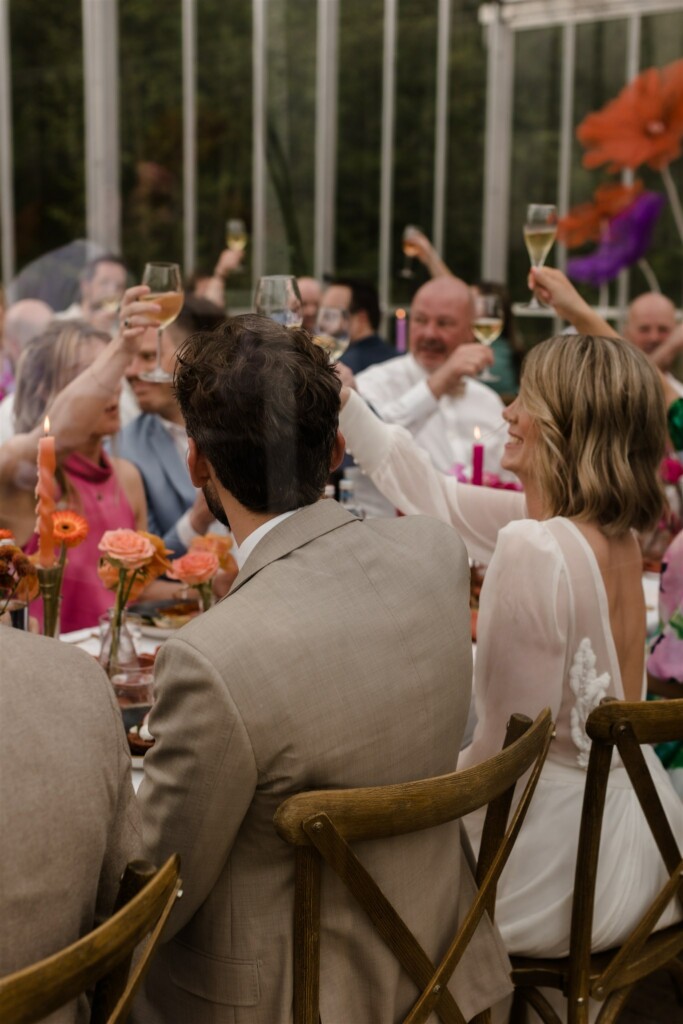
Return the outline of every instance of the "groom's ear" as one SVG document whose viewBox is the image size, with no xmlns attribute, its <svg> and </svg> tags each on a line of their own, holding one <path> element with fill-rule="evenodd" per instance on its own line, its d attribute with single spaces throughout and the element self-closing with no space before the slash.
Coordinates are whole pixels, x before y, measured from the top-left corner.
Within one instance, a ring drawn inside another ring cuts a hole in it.
<svg viewBox="0 0 683 1024">
<path fill-rule="evenodd" d="M 200 452 L 193 438 L 188 437 L 188 450 L 187 463 L 192 483 L 196 488 L 202 488 L 205 484 L 211 480 L 209 463 L 205 456 Z"/>
</svg>

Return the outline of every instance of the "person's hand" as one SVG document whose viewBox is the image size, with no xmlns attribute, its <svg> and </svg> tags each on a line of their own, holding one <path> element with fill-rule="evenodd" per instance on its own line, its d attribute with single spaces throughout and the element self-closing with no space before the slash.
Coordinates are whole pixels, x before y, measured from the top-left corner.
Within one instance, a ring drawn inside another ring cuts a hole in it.
<svg viewBox="0 0 683 1024">
<path fill-rule="evenodd" d="M 456 393 L 461 383 L 462 378 L 466 376 L 475 377 L 483 371 L 485 367 L 493 365 L 494 357 L 490 347 L 477 343 L 466 343 L 458 346 L 441 366 L 431 374 L 427 383 L 435 398 L 439 399 L 442 395 Z"/>
<path fill-rule="evenodd" d="M 148 285 L 137 285 L 126 290 L 122 299 L 119 311 L 119 331 L 126 347 L 130 349 L 132 355 L 137 352 L 137 339 L 151 326 L 158 326 L 161 307 L 158 303 L 145 301 L 146 297 L 151 291 Z"/>
<path fill-rule="evenodd" d="M 198 491 L 194 502 L 190 512 L 189 523 L 194 532 L 201 535 L 205 534 L 209 527 L 215 522 L 215 518 L 209 509 L 206 500 L 202 491 Z"/>
<path fill-rule="evenodd" d="M 233 250 L 226 248 L 221 253 L 214 269 L 214 276 L 221 278 L 225 280 L 230 274 L 235 272 L 240 266 L 244 256 L 244 250 Z"/>
<path fill-rule="evenodd" d="M 558 315 L 571 323 L 580 334 L 590 334 L 606 336 L 618 336 L 613 327 L 594 309 L 582 298 L 564 273 L 555 267 L 531 268 L 528 278 L 528 284 L 542 302 L 554 308 Z"/>
<path fill-rule="evenodd" d="M 683 324 L 677 324 L 663 343 L 657 346 L 648 356 L 650 360 L 659 370 L 668 371 L 683 350 Z"/>
</svg>

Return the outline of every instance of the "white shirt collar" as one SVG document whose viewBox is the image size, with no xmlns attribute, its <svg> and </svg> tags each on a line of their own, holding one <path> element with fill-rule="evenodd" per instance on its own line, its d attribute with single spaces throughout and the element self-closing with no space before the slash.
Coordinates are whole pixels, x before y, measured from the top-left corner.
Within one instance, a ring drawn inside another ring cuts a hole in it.
<svg viewBox="0 0 683 1024">
<path fill-rule="evenodd" d="M 241 567 L 257 545 L 266 535 L 272 529 L 281 522 L 295 514 L 299 509 L 288 511 L 268 520 L 248 535 L 237 549 L 236 553 L 238 562 Z"/>
</svg>

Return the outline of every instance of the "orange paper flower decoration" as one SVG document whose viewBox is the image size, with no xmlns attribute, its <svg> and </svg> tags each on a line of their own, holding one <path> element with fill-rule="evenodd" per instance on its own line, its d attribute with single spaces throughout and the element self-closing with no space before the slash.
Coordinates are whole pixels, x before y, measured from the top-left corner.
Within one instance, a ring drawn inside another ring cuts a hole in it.
<svg viewBox="0 0 683 1024">
<path fill-rule="evenodd" d="M 86 539 L 89 529 L 88 521 L 76 512 L 69 510 L 59 510 L 52 514 L 54 538 L 56 543 L 63 545 L 68 549 L 76 546 Z"/>
<path fill-rule="evenodd" d="M 683 135 L 683 58 L 662 69 L 650 68 L 640 74 L 600 111 L 589 114 L 577 128 L 577 137 L 587 150 L 583 159 L 584 166 L 592 169 L 607 163 L 610 173 L 626 168 L 636 168 L 643 164 L 660 171 L 680 155 Z"/>
<path fill-rule="evenodd" d="M 558 238 L 570 249 L 578 247 L 589 241 L 600 240 L 605 223 L 626 209 L 643 190 L 643 183 L 637 180 L 631 187 L 618 183 L 605 183 L 597 188 L 593 197 L 593 202 L 581 204 L 573 208 L 558 222 Z"/>
</svg>

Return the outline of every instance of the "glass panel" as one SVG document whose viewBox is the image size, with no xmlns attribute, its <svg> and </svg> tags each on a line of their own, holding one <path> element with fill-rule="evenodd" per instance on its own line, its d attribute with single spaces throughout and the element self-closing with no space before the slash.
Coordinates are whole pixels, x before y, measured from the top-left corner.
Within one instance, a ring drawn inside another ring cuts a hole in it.
<svg viewBox="0 0 683 1024">
<path fill-rule="evenodd" d="M 486 107 L 486 50 L 483 44 L 483 33 L 477 19 L 477 7 L 467 0 L 454 0 L 451 18 L 449 101 L 449 134 L 446 206 L 445 258 L 451 270 L 468 281 L 475 281 L 480 277 L 483 205 L 483 174 Z"/>
<path fill-rule="evenodd" d="M 119 0 L 120 108 L 122 217 L 122 250 L 134 275 L 138 280 L 146 261 L 159 260 L 183 263 L 183 224 L 182 71 L 181 0 Z"/>
<path fill-rule="evenodd" d="M 401 278 L 399 273 L 404 264 L 401 245 L 402 233 L 406 224 L 417 225 L 430 237 L 432 233 L 433 211 L 437 40 L 437 6 L 434 0 L 413 0 L 409 5 L 399 4 L 397 44 L 395 145 L 394 156 L 394 201 L 392 242 L 393 270 L 390 291 L 393 300 L 400 305 L 408 302 L 415 286 L 429 278 L 420 261 L 412 261 L 413 279 Z"/>
<path fill-rule="evenodd" d="M 44 253 L 85 235 L 84 112 L 81 5 L 76 3 L 61 4 L 58 17 L 46 17 L 44 0 L 15 0 L 10 6 L 12 118 L 14 145 L 14 191 L 17 270 Z M 60 309 L 63 303 L 54 297 L 52 302 Z"/>
<path fill-rule="evenodd" d="M 518 32 L 516 37 L 511 173 L 510 182 L 509 261 L 508 283 L 513 300 L 527 302 L 529 295 L 526 280 L 529 267 L 529 261 L 523 239 L 523 228 L 527 203 L 555 203 L 557 198 L 560 106 L 561 62 L 561 30 L 556 28 Z M 527 344 L 548 334 L 550 321 L 545 318 L 534 321 L 529 318 L 520 319 L 517 324 Z M 554 263 L 551 252 L 549 263 Z"/>
<path fill-rule="evenodd" d="M 229 277 L 228 296 L 231 307 L 236 308 L 251 305 L 251 292 L 252 122 L 252 0 L 201 0 L 196 4 L 197 26 L 197 275 L 211 274 L 219 254 L 226 244 L 226 219 L 239 218 L 245 222 L 249 238 L 241 273 Z"/>
<path fill-rule="evenodd" d="M 383 0 L 344 0 L 340 5 L 339 28 L 338 131 L 338 166 L 336 208 L 336 269 L 341 274 L 351 274 L 377 280 L 379 255 L 380 170 L 383 36 Z"/>
<path fill-rule="evenodd" d="M 311 273 L 313 265 L 314 172 L 315 166 L 316 0 L 271 0 L 266 6 L 267 66 L 266 133 L 266 222 L 265 273 Z"/>
</svg>

